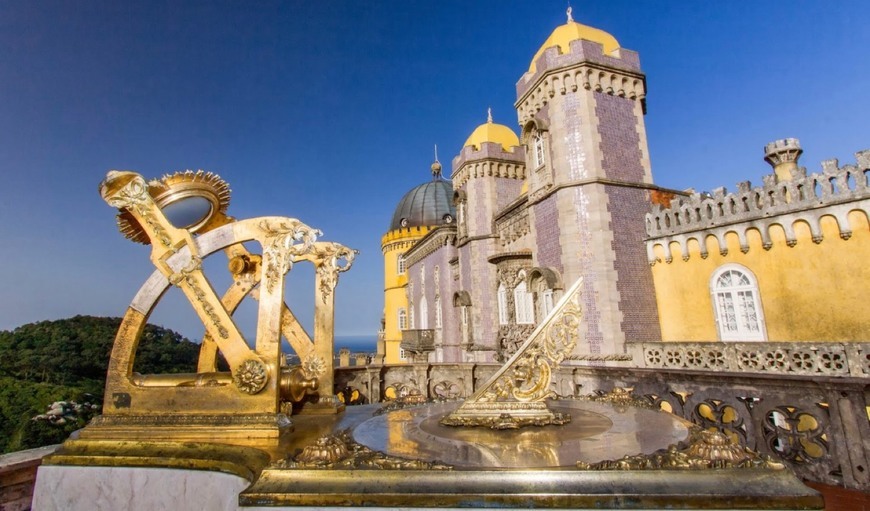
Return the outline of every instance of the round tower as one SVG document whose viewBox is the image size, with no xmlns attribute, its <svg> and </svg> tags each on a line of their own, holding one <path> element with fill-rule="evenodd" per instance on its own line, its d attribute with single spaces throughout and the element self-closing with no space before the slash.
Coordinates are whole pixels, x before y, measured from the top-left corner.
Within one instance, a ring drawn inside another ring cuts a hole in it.
<svg viewBox="0 0 870 511">
<path fill-rule="evenodd" d="M 440 225 L 453 223 L 456 214 L 452 201 L 453 191 L 452 184 L 441 177 L 441 165 L 437 160 L 431 165 L 432 180 L 417 186 L 406 193 L 399 202 L 394 212 L 388 231 L 382 238 L 382 252 L 384 256 L 384 328 L 383 340 L 379 341 L 378 354 L 383 356 L 386 364 L 404 363 L 401 353 L 402 330 L 410 328 L 411 315 L 406 291 L 408 280 L 404 255 L 413 245 L 430 231 Z"/>
</svg>

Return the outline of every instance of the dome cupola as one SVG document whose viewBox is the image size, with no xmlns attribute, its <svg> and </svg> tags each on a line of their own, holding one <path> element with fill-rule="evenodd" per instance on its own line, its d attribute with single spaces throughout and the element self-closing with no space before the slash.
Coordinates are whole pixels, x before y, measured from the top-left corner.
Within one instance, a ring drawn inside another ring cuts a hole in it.
<svg viewBox="0 0 870 511">
<path fill-rule="evenodd" d="M 536 73 L 536 62 L 546 49 L 556 46 L 558 46 L 560 53 L 565 54 L 570 51 L 570 42 L 577 40 L 585 40 L 595 42 L 602 45 L 604 55 L 611 55 L 621 47 L 615 37 L 605 31 L 578 23 L 574 21 L 569 7 L 567 11 L 567 23 L 556 28 L 535 54 L 531 61 L 528 72 L 531 73 Z"/>
<path fill-rule="evenodd" d="M 432 227 L 453 223 L 455 218 L 455 208 L 453 204 L 453 188 L 451 182 L 444 180 L 441 174 L 442 167 L 436 156 L 435 162 L 431 166 L 433 180 L 413 188 L 403 196 L 394 212 L 389 230 L 421 226 Z"/>
<path fill-rule="evenodd" d="M 494 123 L 492 118 L 491 109 L 488 109 L 488 115 L 487 122 L 478 126 L 467 139 L 463 145 L 464 148 L 470 146 L 477 150 L 481 149 L 481 145 L 486 142 L 499 143 L 505 151 L 512 152 L 513 148 L 520 145 L 518 137 L 509 127 L 500 124 Z"/>
</svg>

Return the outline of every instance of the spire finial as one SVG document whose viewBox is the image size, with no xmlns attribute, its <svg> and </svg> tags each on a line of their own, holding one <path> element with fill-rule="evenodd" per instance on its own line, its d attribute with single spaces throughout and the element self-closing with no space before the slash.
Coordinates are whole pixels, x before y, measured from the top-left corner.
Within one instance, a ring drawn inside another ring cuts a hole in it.
<svg viewBox="0 0 870 511">
<path fill-rule="evenodd" d="M 492 111 L 491 107 L 488 107 L 487 112 L 487 122 L 489 123 L 493 123 L 492 112 Z"/>
<path fill-rule="evenodd" d="M 572 16 L 572 8 L 569 3 L 569 5 L 566 11 L 567 17 L 567 22 L 570 23 L 574 22 L 574 20 Z"/>
<path fill-rule="evenodd" d="M 438 160 L 437 151 L 437 144 L 435 144 L 434 149 L 435 156 L 435 160 L 431 166 L 431 170 L 434 180 L 438 180 L 441 178 L 442 166 Z"/>
</svg>

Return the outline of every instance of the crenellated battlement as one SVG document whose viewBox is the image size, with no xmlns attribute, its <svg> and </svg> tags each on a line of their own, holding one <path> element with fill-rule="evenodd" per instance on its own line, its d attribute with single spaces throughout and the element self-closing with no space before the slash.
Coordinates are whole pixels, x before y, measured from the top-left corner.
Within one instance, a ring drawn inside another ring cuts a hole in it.
<svg viewBox="0 0 870 511">
<path fill-rule="evenodd" d="M 791 180 L 778 180 L 776 174 L 764 175 L 762 186 L 753 187 L 749 181 L 738 183 L 736 192 L 728 193 L 724 187 L 718 188 L 709 193 L 695 193 L 686 197 L 677 197 L 668 209 L 658 204 L 646 216 L 646 231 L 648 238 L 648 253 L 651 265 L 657 262 L 651 248 L 655 245 L 662 245 L 668 252 L 670 260 L 670 242 L 677 242 L 682 245 L 684 259 L 688 257 L 686 242 L 694 237 L 702 247 L 702 258 L 705 254 L 703 240 L 709 235 L 717 236 L 721 249 L 727 252 L 724 235 L 731 230 L 738 235 L 742 251 L 747 252 L 749 248 L 745 230 L 752 228 L 759 230 L 765 250 L 772 246 L 768 228 L 774 224 L 781 225 L 786 235 L 787 242 L 791 247 L 797 242 L 792 225 L 799 220 L 809 224 L 815 244 L 823 240 L 820 224 L 821 216 L 832 216 L 837 220 L 842 238 L 847 239 L 852 236 L 847 215 L 855 209 L 870 213 L 870 149 L 856 153 L 856 165 L 839 166 L 838 159 L 822 161 L 822 172 L 807 175 L 805 168 L 791 169 Z M 801 151 L 796 139 L 785 139 L 766 145 L 766 154 L 773 152 Z M 746 224 L 741 229 L 736 224 Z"/>
<path fill-rule="evenodd" d="M 522 146 L 514 147 L 512 151 L 505 151 L 499 143 L 486 142 L 481 144 L 480 150 L 470 146 L 465 146 L 452 162 L 452 169 L 451 180 L 455 189 L 459 189 L 470 179 L 481 177 L 497 177 L 522 180 L 526 178 L 525 161 L 525 152 Z"/>
<path fill-rule="evenodd" d="M 604 54 L 601 44 L 590 41 L 579 40 L 571 42 L 571 51 L 563 55 L 557 47 L 549 48 L 537 59 L 537 72 L 524 74 L 517 84 L 517 100 L 515 104 L 521 126 L 533 119 L 536 113 L 546 106 L 556 94 L 564 95 L 583 89 L 643 102 L 646 95 L 645 77 L 640 70 L 639 60 L 636 52 L 622 48 L 618 50 L 620 57 L 615 57 Z"/>
</svg>

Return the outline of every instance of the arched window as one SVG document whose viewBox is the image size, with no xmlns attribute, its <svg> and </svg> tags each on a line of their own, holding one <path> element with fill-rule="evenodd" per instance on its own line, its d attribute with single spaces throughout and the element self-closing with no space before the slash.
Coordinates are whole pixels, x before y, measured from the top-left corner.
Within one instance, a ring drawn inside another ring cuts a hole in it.
<svg viewBox="0 0 870 511">
<path fill-rule="evenodd" d="M 435 329 L 441 329 L 443 322 L 442 313 L 441 300 L 440 296 L 436 296 L 435 301 Z"/>
<path fill-rule="evenodd" d="M 756 278 L 748 269 L 742 266 L 729 264 L 721 267 L 713 274 L 710 284 L 719 335 L 722 341 L 766 341 L 766 332 Z"/>
<path fill-rule="evenodd" d="M 404 274 L 406 270 L 404 254 L 400 254 L 397 259 L 397 273 L 400 275 Z"/>
<path fill-rule="evenodd" d="M 398 313 L 398 324 L 399 330 L 404 330 L 408 328 L 407 319 L 407 313 L 405 308 L 399 308 Z"/>
<path fill-rule="evenodd" d="M 428 329 L 428 304 L 425 296 L 421 298 L 419 308 L 420 306 L 420 329 L 424 330 Z"/>
<path fill-rule="evenodd" d="M 497 293 L 498 305 L 499 325 L 507 325 L 509 321 L 508 316 L 508 311 L 507 290 L 504 283 L 500 283 Z"/>
<path fill-rule="evenodd" d="M 533 297 L 527 290 L 525 279 L 523 277 L 520 282 L 514 289 L 514 295 L 516 319 L 516 324 L 534 324 L 534 312 Z"/>
<path fill-rule="evenodd" d="M 546 163 L 544 143 L 543 137 L 539 134 L 536 134 L 533 139 L 534 151 L 534 167 L 536 168 L 541 166 Z"/>
</svg>

